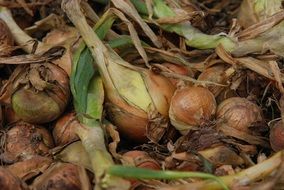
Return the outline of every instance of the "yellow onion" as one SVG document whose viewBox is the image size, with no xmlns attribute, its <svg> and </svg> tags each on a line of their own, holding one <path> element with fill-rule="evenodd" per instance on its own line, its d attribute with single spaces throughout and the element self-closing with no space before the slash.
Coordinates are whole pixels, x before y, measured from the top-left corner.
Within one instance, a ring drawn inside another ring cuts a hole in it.
<svg viewBox="0 0 284 190">
<path fill-rule="evenodd" d="M 63 112 L 69 101 L 70 95 L 69 86 L 69 82 L 68 77 L 65 71 L 59 67 L 51 63 L 44 64 L 31 65 L 23 67 L 19 80 L 23 80 L 24 77 L 24 81 L 20 88 L 17 88 L 12 95 L 11 100 L 12 107 L 17 117 L 18 117 L 27 122 L 32 123 L 38 124 L 45 123 L 52 121 L 59 117 Z M 12 82 L 17 84 L 17 80 Z"/>
<path fill-rule="evenodd" d="M 207 89 L 202 87 L 194 86 L 188 86 L 177 90 L 172 98 L 171 103 L 170 110 L 169 114 L 172 125 L 183 134 L 186 134 L 189 130 L 204 124 L 210 120 L 215 114 L 217 105 L 213 94 Z"/>
<path fill-rule="evenodd" d="M 222 102 L 218 105 L 217 112 L 216 114 L 218 122 L 217 126 L 218 128 L 227 127 L 233 128 L 237 130 L 242 132 L 249 133 L 250 131 L 249 127 L 258 122 L 259 122 L 263 121 L 262 112 L 260 108 L 255 104 L 248 100 L 244 98 L 237 97 L 233 97 L 228 99 L 227 99 Z"/>
<path fill-rule="evenodd" d="M 274 125 L 271 127 L 270 132 L 270 136 L 269 136 L 271 148 L 275 151 L 279 151 L 284 149 L 284 126 L 282 121 L 283 120 L 279 121 Z"/>
<path fill-rule="evenodd" d="M 33 125 L 26 123 L 22 122 L 18 122 L 13 125 L 2 138 L 1 140 L 5 142 L 5 146 L 4 153 L 1 154 L 1 160 L 8 163 L 13 162 L 19 160 L 24 160 L 34 155 L 47 155 L 50 149 L 54 147 L 52 137 L 48 130 L 42 127 Z"/>
<path fill-rule="evenodd" d="M 67 189 L 78 190 L 85 189 L 90 190 L 91 188 L 90 181 L 88 177 L 84 176 L 83 172 L 79 171 L 81 170 L 79 166 L 68 163 L 56 163 L 47 170 L 40 176 L 35 179 L 32 185 L 35 189 L 40 190 L 63 190 Z"/>
<path fill-rule="evenodd" d="M 164 66 L 172 72 L 176 73 L 177 74 L 193 77 L 194 73 L 188 68 L 184 66 L 171 63 L 163 63 L 162 66 Z M 174 86 L 178 86 L 177 85 L 179 81 L 178 79 L 171 78 L 169 79 Z"/>
<path fill-rule="evenodd" d="M 207 68 L 199 75 L 198 80 L 204 81 L 208 81 L 220 84 L 222 84 L 226 81 L 224 81 L 225 77 L 225 69 L 226 69 L 224 65 L 218 65 L 211 67 Z M 220 90 L 220 86 L 213 85 L 209 85 L 208 88 L 215 96 L 218 95 L 218 94 L 222 88 L 222 86 Z"/>
<path fill-rule="evenodd" d="M 0 20 L 0 57 L 7 56 L 9 56 L 11 53 L 14 42 L 13 36 L 12 35 L 8 27 L 5 22 L 1 19 Z"/>
<path fill-rule="evenodd" d="M 76 119 L 75 114 L 73 111 L 72 113 L 68 113 L 59 118 L 55 124 L 55 125 L 52 132 L 55 143 L 58 146 L 64 145 L 72 142 L 79 139 L 75 132 L 75 128 L 77 124 L 78 123 L 74 124 L 74 120 Z"/>
<path fill-rule="evenodd" d="M 68 3 L 64 2 L 62 7 L 68 16 L 80 33 L 84 41 L 90 50 L 95 61 L 94 62 L 102 78 L 105 88 L 107 105 L 106 110 L 110 116 L 109 119 L 115 124 L 122 135 L 136 142 L 144 142 L 147 140 L 146 136 L 151 140 L 156 142 L 159 141 L 165 132 L 166 127 L 161 125 L 161 124 L 165 125 L 168 115 L 170 100 L 174 92 L 175 88 L 168 79 L 149 70 L 135 67 L 121 58 L 114 50 L 104 45 L 104 44 L 89 25 L 79 7 L 75 2 Z M 145 52 L 140 43 L 140 46 L 135 43 L 136 47 L 139 46 L 139 52 L 143 52 L 141 57 L 145 57 Z M 152 126 L 155 126 L 155 131 L 152 131 Z M 76 14 L 70 13 L 75 11 Z M 128 119 L 130 115 L 132 119 Z M 131 135 L 136 134 L 135 137 Z M 160 125 L 161 127 L 157 129 Z"/>
<path fill-rule="evenodd" d="M 2 167 L 0 167 L 0 185 L 1 189 L 6 190 L 27 190 L 29 189 L 27 185 L 24 183 L 18 178 L 13 175 L 9 170 L 5 169 Z"/>
</svg>

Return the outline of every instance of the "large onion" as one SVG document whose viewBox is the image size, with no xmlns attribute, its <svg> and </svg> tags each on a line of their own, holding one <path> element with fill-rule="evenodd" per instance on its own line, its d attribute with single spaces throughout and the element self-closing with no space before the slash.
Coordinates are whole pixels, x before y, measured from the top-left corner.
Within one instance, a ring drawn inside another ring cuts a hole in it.
<svg viewBox="0 0 284 190">
<path fill-rule="evenodd" d="M 208 89 L 201 87 L 191 86 L 193 87 L 185 87 L 177 90 L 171 100 L 170 113 L 169 112 L 171 122 L 182 134 L 186 134 L 188 130 L 206 123 L 214 116 L 217 107 L 216 102 L 214 96 Z"/>
<path fill-rule="evenodd" d="M 42 127 L 33 125 L 27 123 L 21 122 L 16 123 L 7 131 L 6 135 L 2 136 L 2 140 L 5 142 L 5 146 L 4 153 L 1 154 L 2 161 L 10 163 L 10 162 L 14 162 L 18 160 L 24 160 L 28 158 L 33 155 L 45 155 L 49 153 L 49 149 L 53 147 L 53 142 L 52 137 L 48 130 Z"/>
</svg>

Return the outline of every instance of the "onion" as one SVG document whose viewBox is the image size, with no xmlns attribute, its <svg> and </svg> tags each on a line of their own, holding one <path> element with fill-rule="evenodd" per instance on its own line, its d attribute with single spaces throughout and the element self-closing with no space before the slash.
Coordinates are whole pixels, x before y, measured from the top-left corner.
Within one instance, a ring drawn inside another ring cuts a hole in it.
<svg viewBox="0 0 284 190">
<path fill-rule="evenodd" d="M 69 100 L 70 95 L 69 88 L 69 82 L 67 74 L 59 67 L 51 63 L 42 64 L 30 65 L 27 67 L 23 67 L 21 74 L 18 80 L 24 80 L 22 87 L 17 89 L 12 95 L 11 101 L 13 109 L 17 117 L 18 117 L 27 122 L 32 123 L 40 124 L 49 122 L 55 119 L 60 116 L 65 109 Z M 12 82 L 17 84 L 17 80 Z"/>
<path fill-rule="evenodd" d="M 68 163 L 56 163 L 56 164 L 52 166 L 47 170 L 44 173 L 44 174 L 36 178 L 32 185 L 35 189 L 40 190 L 62 190 L 66 189 L 79 190 L 84 189 L 83 187 L 90 190 L 91 184 L 90 186 L 89 178 L 86 176 L 82 175 L 82 173 L 79 166 Z"/>
<path fill-rule="evenodd" d="M 74 124 L 75 117 L 75 113 L 72 112 L 64 115 L 60 118 L 56 122 L 52 132 L 55 143 L 57 146 L 61 146 L 72 142 L 79 139 L 75 132 L 74 128 L 75 128 L 77 124 Z"/>
<path fill-rule="evenodd" d="M 11 53 L 13 49 L 12 49 L 14 42 L 13 36 L 12 35 L 8 27 L 5 22 L 1 19 L 0 20 L 0 57 L 7 56 L 9 56 Z"/>
<path fill-rule="evenodd" d="M 232 97 L 222 102 L 218 105 L 217 112 L 217 117 L 218 123 L 217 128 L 228 127 L 233 128 L 240 131 L 247 133 L 251 132 L 250 131 L 249 127 L 258 122 L 259 122 L 263 121 L 262 112 L 260 108 L 255 104 L 244 98 L 236 97 Z"/>
<path fill-rule="evenodd" d="M 282 120 L 280 121 L 278 121 L 275 125 L 271 127 L 270 132 L 270 136 L 269 136 L 271 148 L 275 151 L 279 151 L 284 149 L 284 128 Z"/>
<path fill-rule="evenodd" d="M 218 65 L 211 67 L 207 68 L 199 75 L 198 80 L 214 82 L 214 83 L 223 84 L 225 79 L 225 66 L 223 65 Z M 220 90 L 220 86 L 213 85 L 209 85 L 208 88 L 215 96 L 219 94 L 222 89 L 222 87 Z"/>
<path fill-rule="evenodd" d="M 133 151 L 129 151 L 123 154 L 122 156 L 122 160 L 128 164 L 135 166 L 139 168 L 143 168 L 155 170 L 160 170 L 161 168 L 158 162 L 149 156 L 147 152 L 134 150 Z M 141 182 L 137 181 L 139 180 L 130 180 L 131 184 L 131 190 L 143 188 L 144 187 L 139 187 L 141 186 Z"/>
<path fill-rule="evenodd" d="M 106 98 L 109 106 L 106 107 L 109 115 L 113 115 L 117 116 L 108 118 L 115 124 L 122 135 L 136 142 L 144 142 L 147 140 L 146 136 L 155 142 L 159 141 L 165 132 L 165 127 L 160 125 L 162 121 L 164 124 L 168 117 L 168 111 L 171 98 L 174 92 L 175 88 L 167 78 L 156 74 L 146 69 L 134 67 L 134 66 L 125 61 L 110 48 L 104 45 L 103 43 L 89 25 L 79 6 L 76 1 L 65 1 L 61 5 L 69 18 L 78 30 L 93 56 L 96 65 L 102 78 L 106 92 Z M 140 45 L 139 52 L 146 53 Z M 153 125 L 156 132 L 150 130 Z M 156 126 L 161 126 L 157 131 Z M 130 115 L 132 119 L 128 119 Z M 136 134 L 135 137 L 131 135 Z"/>
<path fill-rule="evenodd" d="M 2 139 L 5 143 L 5 152 L 1 154 L 2 161 L 9 163 L 19 160 L 23 160 L 27 159 L 31 156 L 36 155 L 45 155 L 49 153 L 49 149 L 53 147 L 53 141 L 51 136 L 47 129 L 43 128 L 44 127 L 37 126 L 22 122 L 15 123 L 8 131 L 6 135 L 2 136 Z"/>
<path fill-rule="evenodd" d="M 27 185 L 25 184 L 19 179 L 9 172 L 9 170 L 5 169 L 2 167 L 0 167 L 0 185 L 1 189 L 6 190 L 27 190 L 29 189 Z"/>
<path fill-rule="evenodd" d="M 185 87 L 177 90 L 171 100 L 170 113 L 169 112 L 171 122 L 173 126 L 183 134 L 185 134 L 191 129 L 198 126 L 203 124 L 211 119 L 211 117 L 215 115 L 217 105 L 214 96 L 208 89 L 201 87 L 191 86 L 193 87 Z"/>
<path fill-rule="evenodd" d="M 188 68 L 184 66 L 170 63 L 163 63 L 162 66 L 164 66 L 172 72 L 176 73 L 177 74 L 193 77 L 194 75 L 194 73 Z M 171 78 L 169 79 L 174 86 L 178 86 L 177 85 L 179 81 L 180 80 L 176 79 Z"/>
<path fill-rule="evenodd" d="M 20 118 L 16 116 L 16 115 L 12 108 L 8 106 L 5 106 L 4 109 L 4 115 L 5 121 L 7 124 L 14 123 L 20 120 Z"/>
</svg>

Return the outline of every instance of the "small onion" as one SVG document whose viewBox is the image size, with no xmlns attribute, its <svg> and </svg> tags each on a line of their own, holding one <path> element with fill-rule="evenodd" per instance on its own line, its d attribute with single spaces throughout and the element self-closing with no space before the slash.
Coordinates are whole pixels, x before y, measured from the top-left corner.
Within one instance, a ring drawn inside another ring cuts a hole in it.
<svg viewBox="0 0 284 190">
<path fill-rule="evenodd" d="M 8 27 L 4 21 L 0 19 L 0 57 L 9 56 L 11 53 L 13 49 L 12 49 L 14 42 L 13 36 L 12 35 Z"/>
<path fill-rule="evenodd" d="M 170 63 L 163 63 L 162 65 L 164 66 L 171 71 L 177 74 L 193 77 L 194 75 L 194 73 L 188 68 L 184 66 Z M 177 85 L 179 81 L 178 79 L 171 78 L 169 79 L 173 85 L 177 86 Z"/>
<path fill-rule="evenodd" d="M 56 163 L 56 164 L 52 166 L 47 170 L 44 173 L 44 174 L 36 178 L 32 185 L 35 189 L 40 190 L 66 190 L 70 189 L 75 190 L 80 190 L 84 188 L 82 187 L 89 187 L 86 189 L 92 189 L 90 188 L 91 186 L 88 177 L 86 176 L 81 175 L 79 166 L 68 163 Z M 85 177 L 84 179 L 83 181 L 83 177 Z"/>
<path fill-rule="evenodd" d="M 186 134 L 188 130 L 198 126 L 204 124 L 204 122 L 209 121 L 214 114 L 215 114 L 217 105 L 213 94 L 207 89 L 202 87 L 193 86 L 191 87 L 185 87 L 177 90 L 171 100 L 170 113 L 169 112 L 171 122 L 173 126 L 183 134 Z"/>
<path fill-rule="evenodd" d="M 0 188 L 4 190 L 27 190 L 29 189 L 27 185 L 23 183 L 20 179 L 14 176 L 9 170 L 5 169 L 2 167 L 0 167 Z"/>
<path fill-rule="evenodd" d="M 255 104 L 244 98 L 237 97 L 234 97 L 227 99 L 219 104 L 217 110 L 216 117 L 217 115 L 217 120 L 219 121 L 217 127 L 221 128 L 224 127 L 231 127 L 237 130 L 247 133 L 251 132 L 250 131 L 249 127 L 251 127 L 254 123 L 263 121 L 261 109 Z"/>
<path fill-rule="evenodd" d="M 8 130 L 6 135 L 2 139 L 5 143 L 5 152 L 1 156 L 2 161 L 7 162 L 13 162 L 19 160 L 24 160 L 34 155 L 44 155 L 48 154 L 50 148 L 54 147 L 52 137 L 48 130 L 42 127 L 33 125 L 27 123 L 21 122 L 16 123 Z"/>
<path fill-rule="evenodd" d="M 155 170 L 160 170 L 161 168 L 158 162 L 152 158 L 151 158 L 147 152 L 134 150 L 133 151 L 129 151 L 123 154 L 122 156 L 122 160 L 127 162 L 129 165 L 129 163 L 139 168 L 143 168 Z M 141 188 L 141 182 L 133 179 L 134 180 L 130 180 L 131 184 L 131 190 L 143 188 L 142 186 Z"/>
<path fill-rule="evenodd" d="M 60 118 L 56 122 L 52 132 L 55 143 L 58 146 L 64 145 L 72 142 L 79 139 L 75 132 L 74 128 L 76 127 L 76 124 L 74 124 L 75 117 L 75 113 L 72 112 L 64 115 Z"/>
<path fill-rule="evenodd" d="M 207 68 L 199 75 L 198 80 L 214 82 L 215 83 L 222 84 L 224 83 L 225 73 L 225 66 L 223 65 L 218 65 L 211 67 Z M 215 96 L 220 92 L 220 86 L 213 85 L 209 85 L 208 88 Z"/>
<path fill-rule="evenodd" d="M 272 127 L 270 130 L 270 134 L 269 138 L 270 140 L 270 144 L 273 150 L 275 151 L 279 151 L 284 149 L 284 126 L 282 121 L 283 120 L 279 121 L 273 126 Z"/>
<path fill-rule="evenodd" d="M 69 88 L 69 82 L 68 77 L 65 71 L 59 67 L 51 63 L 47 63 L 43 65 L 39 64 L 35 65 L 25 68 L 23 75 L 28 79 L 29 83 L 28 82 L 21 88 L 16 90 L 13 94 L 11 100 L 12 106 L 16 116 L 27 122 L 32 123 L 38 124 L 45 123 L 52 121 L 59 117 L 65 109 L 69 100 L 70 95 Z M 33 86 L 30 88 L 30 82 Z"/>
</svg>

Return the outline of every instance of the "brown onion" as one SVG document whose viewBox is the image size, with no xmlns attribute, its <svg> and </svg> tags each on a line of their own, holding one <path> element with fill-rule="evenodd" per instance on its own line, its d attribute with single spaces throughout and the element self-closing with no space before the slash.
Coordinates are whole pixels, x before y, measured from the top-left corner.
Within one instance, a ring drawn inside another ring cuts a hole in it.
<svg viewBox="0 0 284 190">
<path fill-rule="evenodd" d="M 0 167 L 0 188 L 3 190 L 27 190 L 29 189 L 27 185 L 23 183 L 20 179 L 14 176 L 9 170 L 5 169 L 2 167 Z"/>
<path fill-rule="evenodd" d="M 162 66 L 164 66 L 171 71 L 177 74 L 193 77 L 194 73 L 188 68 L 184 66 L 170 63 L 163 63 Z M 178 79 L 171 78 L 169 79 L 173 85 L 177 86 L 177 85 L 179 81 Z"/>
<path fill-rule="evenodd" d="M 1 160 L 8 163 L 20 160 L 24 160 L 34 155 L 44 155 L 48 154 L 50 148 L 54 147 L 52 137 L 48 130 L 42 127 L 33 125 L 27 123 L 21 122 L 17 122 L 7 131 L 6 135 L 2 136 L 2 139 L 5 143 L 5 152 L 1 154 Z"/>
<path fill-rule="evenodd" d="M 27 122 L 32 123 L 40 124 L 49 122 L 55 119 L 60 116 L 65 109 L 69 100 L 70 95 L 69 88 L 69 82 L 68 77 L 65 71 L 59 67 L 51 63 L 47 63 L 43 64 L 31 65 L 23 69 L 22 76 L 26 78 L 26 84 L 21 88 L 16 90 L 13 94 L 11 100 L 12 106 L 16 116 Z"/>
<path fill-rule="evenodd" d="M 218 120 L 218 125 L 216 126 L 220 128 L 223 127 L 230 127 L 238 130 L 244 132 L 248 133 L 250 131 L 249 127 L 258 122 L 259 122 L 263 121 L 262 112 L 260 108 L 255 104 L 244 98 L 237 97 L 234 97 L 227 99 L 219 104 L 218 106 L 216 115 Z"/>
<path fill-rule="evenodd" d="M 207 89 L 202 87 L 193 86 L 191 87 L 185 87 L 177 90 L 172 98 L 171 102 L 170 111 L 170 119 L 173 126 L 177 129 L 183 134 L 186 134 L 188 130 L 203 124 L 211 119 L 211 117 L 215 115 L 217 105 L 213 94 Z"/>
<path fill-rule="evenodd" d="M 204 81 L 208 81 L 220 84 L 222 84 L 226 81 L 224 81 L 225 77 L 225 66 L 223 65 L 218 65 L 211 67 L 207 68 L 199 75 L 198 80 Z M 221 91 L 220 86 L 213 85 L 209 85 L 208 88 L 215 96 Z"/>
<path fill-rule="evenodd" d="M 5 22 L 1 19 L 0 20 L 0 57 L 7 56 L 9 56 L 11 53 L 13 49 L 12 49 L 14 42 L 13 36 L 12 35 L 8 27 Z"/>
<path fill-rule="evenodd" d="M 152 158 L 151 158 L 147 152 L 143 151 L 142 151 L 132 150 L 134 151 L 129 151 L 123 154 L 122 156 L 122 160 L 129 164 L 133 165 L 139 168 L 143 168 L 155 170 L 160 170 L 161 168 L 158 162 Z M 137 180 L 136 180 L 132 179 L 134 180 L 129 180 L 131 183 L 131 190 L 138 189 L 140 188 L 141 184 L 142 183 Z"/>
<path fill-rule="evenodd" d="M 70 189 L 75 190 L 80 190 L 84 188 L 82 187 L 88 187 L 86 188 L 90 190 L 91 188 L 90 182 L 88 177 L 81 174 L 79 166 L 68 163 L 57 163 L 51 167 L 47 170 L 40 176 L 36 178 L 32 185 L 35 189 L 40 190 L 66 190 Z"/>
<path fill-rule="evenodd" d="M 76 119 L 75 115 L 76 114 L 72 112 L 64 115 L 60 118 L 56 122 L 52 132 L 55 143 L 58 146 L 64 145 L 72 142 L 79 139 L 75 132 L 74 128 L 75 128 L 77 124 L 74 124 L 74 120 Z"/>
<path fill-rule="evenodd" d="M 271 127 L 270 132 L 270 136 L 269 136 L 271 148 L 275 151 L 279 151 L 284 149 L 284 126 L 282 121 L 283 120 L 279 121 L 274 125 Z"/>
</svg>

